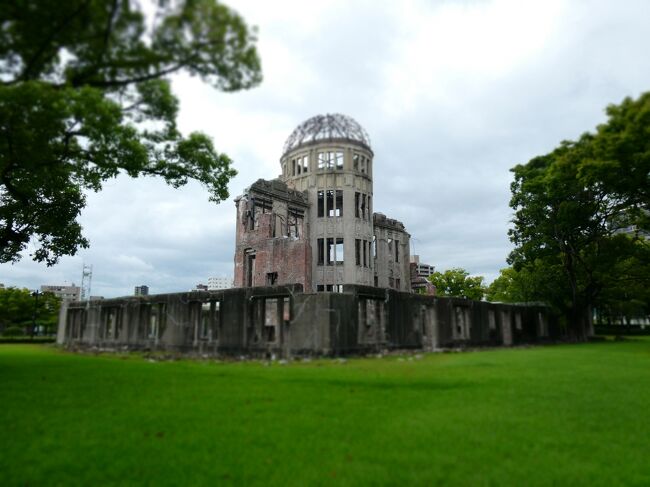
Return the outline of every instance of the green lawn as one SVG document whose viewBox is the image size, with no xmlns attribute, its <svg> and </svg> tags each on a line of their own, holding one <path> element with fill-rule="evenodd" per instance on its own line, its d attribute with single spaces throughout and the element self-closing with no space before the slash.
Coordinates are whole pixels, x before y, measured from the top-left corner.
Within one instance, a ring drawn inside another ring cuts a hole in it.
<svg viewBox="0 0 650 487">
<path fill-rule="evenodd" d="M 431 354 L 413 358 L 390 357 L 265 365 L 260 362 L 222 363 L 205 361 L 153 362 L 137 357 L 75 355 L 42 345 L 0 345 L 0 485 L 66 485 L 127 484 L 208 485 L 224 484 L 293 485 L 532 485 L 650 485 L 650 338 L 635 338 L 628 341 L 466 353 Z"/>
</svg>

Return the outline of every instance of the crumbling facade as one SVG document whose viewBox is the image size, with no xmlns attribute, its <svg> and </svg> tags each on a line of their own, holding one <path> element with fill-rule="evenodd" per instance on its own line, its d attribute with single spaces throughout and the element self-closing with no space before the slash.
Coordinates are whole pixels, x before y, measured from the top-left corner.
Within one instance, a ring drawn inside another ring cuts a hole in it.
<svg viewBox="0 0 650 487">
<path fill-rule="evenodd" d="M 313 117 L 297 127 L 287 140 L 280 160 L 281 176 L 273 181 L 258 180 L 236 200 L 237 218 L 235 261 L 235 287 L 247 287 L 259 285 L 282 285 L 300 283 L 306 291 L 327 292 L 342 292 L 344 285 L 355 284 L 407 291 L 411 290 L 409 260 L 410 237 L 402 223 L 372 211 L 374 156 L 367 133 L 355 120 L 343 115 L 336 114 Z"/>
<path fill-rule="evenodd" d="M 357 122 L 340 114 L 315 117 L 300 125 L 287 140 L 281 160 L 282 175 L 273 181 L 257 180 L 236 201 L 235 288 L 62 303 L 57 342 L 69 346 L 153 350 L 248 356 L 334 355 L 395 349 L 432 350 L 450 347 L 506 346 L 560 340 L 561 330 L 547 307 L 507 305 L 452 298 L 436 298 L 425 285 L 425 294 L 411 293 L 410 237 L 403 224 L 380 213 L 373 213 L 373 154 L 367 134 Z"/>
<path fill-rule="evenodd" d="M 344 285 L 341 293 L 305 293 L 300 285 L 287 286 L 255 287 L 131 297 L 84 302 L 64 302 L 61 309 L 57 342 L 72 347 L 96 347 L 112 349 L 158 350 L 216 355 L 278 356 L 355 354 L 395 349 L 430 351 L 452 347 L 506 346 L 554 341 L 562 338 L 561 329 L 547 307 L 498 304 L 453 298 L 442 298 L 369 286 Z"/>
</svg>

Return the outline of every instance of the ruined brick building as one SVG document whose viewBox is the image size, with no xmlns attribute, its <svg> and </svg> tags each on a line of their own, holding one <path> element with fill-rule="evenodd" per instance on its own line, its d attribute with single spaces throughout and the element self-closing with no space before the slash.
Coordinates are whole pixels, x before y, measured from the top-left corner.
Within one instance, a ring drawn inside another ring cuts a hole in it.
<svg viewBox="0 0 650 487">
<path fill-rule="evenodd" d="M 65 302 L 61 306 L 57 342 L 65 346 L 139 350 L 161 350 L 220 355 L 284 356 L 318 354 L 333 355 L 371 352 L 387 349 L 435 350 L 448 347 L 497 346 L 546 342 L 562 338 L 562 328 L 545 306 L 498 304 L 412 293 L 408 234 L 401 223 L 373 210 L 373 154 L 368 136 L 358 123 L 343 115 L 316 116 L 300 125 L 289 137 L 280 160 L 282 176 L 271 181 L 257 180 L 236 201 L 235 288 L 96 300 Z"/>
<path fill-rule="evenodd" d="M 409 236 L 402 223 L 373 212 L 373 186 L 374 156 L 367 133 L 354 119 L 340 114 L 314 116 L 298 126 L 286 141 L 280 161 L 281 171 L 279 178 L 270 181 L 258 180 L 236 199 L 237 216 L 234 284 L 237 288 L 300 283 L 306 291 L 342 292 L 344 284 L 355 284 L 410 291 Z"/>
</svg>

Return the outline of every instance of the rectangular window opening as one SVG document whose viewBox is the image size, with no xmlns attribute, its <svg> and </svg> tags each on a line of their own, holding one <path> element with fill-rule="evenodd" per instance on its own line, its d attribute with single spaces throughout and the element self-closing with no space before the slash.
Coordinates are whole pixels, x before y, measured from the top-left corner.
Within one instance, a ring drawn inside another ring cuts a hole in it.
<svg viewBox="0 0 650 487">
<path fill-rule="evenodd" d="M 278 273 L 276 272 L 266 273 L 266 285 L 268 286 L 272 286 L 277 284 L 278 278 Z"/>
<path fill-rule="evenodd" d="M 319 152 L 318 155 L 318 164 L 317 166 L 319 170 L 325 169 L 328 159 L 328 153 L 326 152 Z"/>
<path fill-rule="evenodd" d="M 344 161 L 343 153 L 341 152 L 335 152 L 334 155 L 335 162 L 336 168 L 337 170 L 341 170 L 343 169 Z"/>
<path fill-rule="evenodd" d="M 341 190 L 336 190 L 336 201 L 335 216 L 339 217 L 343 216 L 343 191 Z"/>
<path fill-rule="evenodd" d="M 317 241 L 317 265 L 324 265 L 324 239 L 322 238 L 318 238 Z"/>
<path fill-rule="evenodd" d="M 324 217 L 325 213 L 325 202 L 324 197 L 325 199 L 325 193 L 322 189 L 317 192 L 317 216 L 320 217 Z"/>
<path fill-rule="evenodd" d="M 332 238 L 327 238 L 326 241 L 326 255 L 327 265 L 333 265 L 335 261 L 335 252 L 334 239 Z"/>
<path fill-rule="evenodd" d="M 367 267 L 368 266 L 367 261 L 368 263 L 367 257 L 367 253 L 366 249 L 367 249 L 366 241 L 364 239 L 363 244 L 363 267 Z"/>
<path fill-rule="evenodd" d="M 278 324 L 278 298 L 272 298 L 270 299 L 265 299 L 264 322 L 264 339 L 268 342 L 274 342 L 276 339 L 276 331 Z"/>
<path fill-rule="evenodd" d="M 330 217 L 334 217 L 336 212 L 334 201 L 335 195 L 335 191 L 333 190 L 327 190 L 326 193 L 326 200 L 327 216 Z"/>
<path fill-rule="evenodd" d="M 340 265 L 344 263 L 344 239 L 342 238 L 337 238 L 336 241 L 336 246 L 335 250 L 336 254 L 336 261 L 337 265 Z"/>
</svg>

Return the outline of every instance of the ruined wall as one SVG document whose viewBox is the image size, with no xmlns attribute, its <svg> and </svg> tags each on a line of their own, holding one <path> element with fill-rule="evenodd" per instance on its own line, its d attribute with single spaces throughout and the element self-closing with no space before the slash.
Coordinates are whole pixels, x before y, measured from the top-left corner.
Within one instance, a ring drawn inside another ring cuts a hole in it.
<svg viewBox="0 0 650 487">
<path fill-rule="evenodd" d="M 279 181 L 268 181 L 259 180 L 241 197 L 236 200 L 237 213 L 234 282 L 235 287 L 269 286 L 299 283 L 308 292 L 311 288 L 311 264 L 312 254 L 309 236 L 309 225 L 306 219 L 307 202 L 306 197 L 288 188 Z"/>
<path fill-rule="evenodd" d="M 59 344 L 112 348 L 169 350 L 207 354 L 290 356 L 296 354 L 342 355 L 392 349 L 432 350 L 450 347 L 506 346 L 558 340 L 563 337 L 557 321 L 545 306 L 506 305 L 452 298 L 440 298 L 369 286 L 345 285 L 342 293 L 304 293 L 301 285 L 233 289 L 132 297 L 96 301 L 67 303 L 61 310 L 57 340 Z"/>
<path fill-rule="evenodd" d="M 407 292 L 411 290 L 410 253 L 410 236 L 401 222 L 387 218 L 382 212 L 373 214 L 374 226 L 375 254 L 374 256 L 375 286 L 385 288 L 394 289 Z"/>
</svg>

